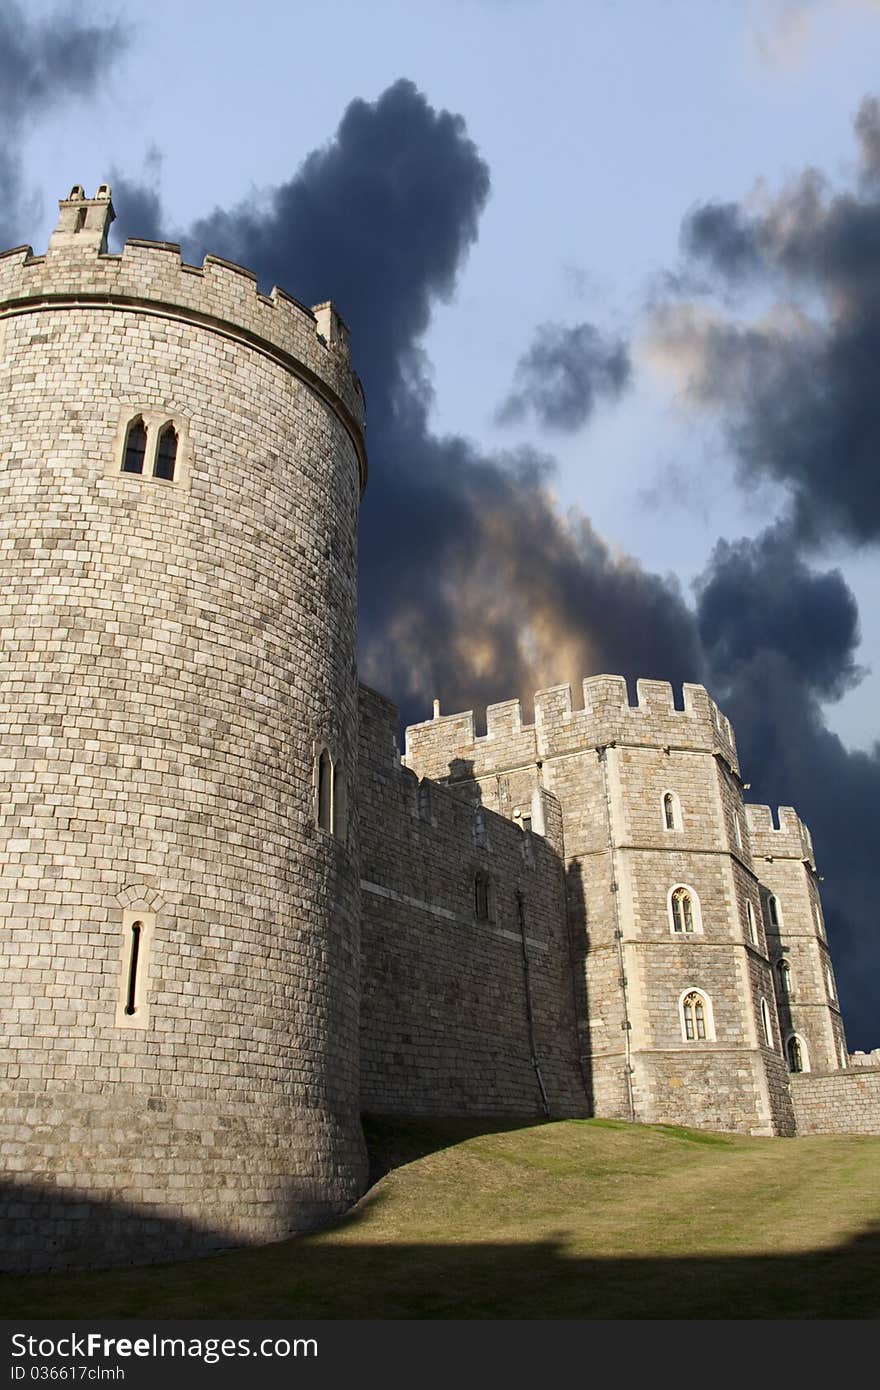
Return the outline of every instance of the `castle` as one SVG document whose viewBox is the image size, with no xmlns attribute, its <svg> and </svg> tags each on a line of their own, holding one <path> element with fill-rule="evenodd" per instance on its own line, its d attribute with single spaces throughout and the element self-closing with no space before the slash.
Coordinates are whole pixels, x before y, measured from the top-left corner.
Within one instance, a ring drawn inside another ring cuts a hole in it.
<svg viewBox="0 0 880 1390">
<path fill-rule="evenodd" d="M 575 708 L 568 686 L 538 692 L 531 724 L 516 701 L 490 706 L 482 735 L 469 714 L 440 715 L 408 729 L 401 760 L 395 706 L 356 680 L 356 517 L 366 477 L 363 394 L 350 366 L 347 327 L 329 302 L 310 310 L 277 289 L 262 295 L 251 272 L 214 257 L 189 267 L 175 245 L 134 240 L 109 255 L 110 188 L 70 191 L 45 256 L 21 246 L 0 256 L 0 549 L 2 580 L 0 988 L 3 1024 L 3 1264 L 12 1269 L 156 1259 L 281 1236 L 319 1224 L 353 1203 L 368 1182 L 360 1111 L 533 1117 L 606 1116 L 778 1135 L 846 1129 L 880 1133 L 880 1068 L 848 1058 L 809 832 L 792 810 L 746 805 L 732 728 L 704 688 L 640 681 L 634 706 L 620 677 L 589 677 Z"/>
</svg>

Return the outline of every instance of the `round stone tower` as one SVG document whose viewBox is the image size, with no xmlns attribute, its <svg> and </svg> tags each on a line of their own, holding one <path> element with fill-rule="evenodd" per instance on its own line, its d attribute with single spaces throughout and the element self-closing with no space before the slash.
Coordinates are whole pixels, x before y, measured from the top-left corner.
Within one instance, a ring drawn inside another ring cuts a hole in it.
<svg viewBox="0 0 880 1390">
<path fill-rule="evenodd" d="M 213 257 L 192 268 L 173 245 L 130 240 L 121 256 L 106 253 L 111 191 L 103 185 L 93 200 L 74 187 L 44 257 L 21 247 L 0 257 L 0 1008 L 3 1021 L 2 1256 L 6 1269 L 136 1261 L 285 1236 L 341 1212 L 364 1188 L 367 1173 L 358 1113 L 359 889 L 357 829 L 350 796 L 356 773 L 356 529 L 365 469 L 362 392 L 349 364 L 346 328 L 329 303 L 310 311 L 277 289 L 261 295 L 251 272 Z"/>
</svg>

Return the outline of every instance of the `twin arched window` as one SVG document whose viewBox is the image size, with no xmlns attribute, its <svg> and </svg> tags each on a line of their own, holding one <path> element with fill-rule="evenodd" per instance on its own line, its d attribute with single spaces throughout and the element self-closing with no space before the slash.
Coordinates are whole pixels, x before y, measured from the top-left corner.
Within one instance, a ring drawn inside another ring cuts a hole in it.
<svg viewBox="0 0 880 1390">
<path fill-rule="evenodd" d="M 702 927 L 699 901 L 694 890 L 685 885 L 676 885 L 668 894 L 668 911 L 672 933 L 686 935 L 702 931 Z"/>
<path fill-rule="evenodd" d="M 155 434 L 153 428 L 148 429 L 143 417 L 139 414 L 129 424 L 126 431 L 121 472 L 143 475 L 146 464 L 152 477 L 166 481 L 174 481 L 179 445 L 179 435 L 172 422 L 166 421 Z"/>
<path fill-rule="evenodd" d="M 680 1019 L 682 1039 L 686 1042 L 715 1041 L 714 1017 L 710 997 L 702 990 L 691 988 L 682 993 L 679 1000 Z"/>
</svg>

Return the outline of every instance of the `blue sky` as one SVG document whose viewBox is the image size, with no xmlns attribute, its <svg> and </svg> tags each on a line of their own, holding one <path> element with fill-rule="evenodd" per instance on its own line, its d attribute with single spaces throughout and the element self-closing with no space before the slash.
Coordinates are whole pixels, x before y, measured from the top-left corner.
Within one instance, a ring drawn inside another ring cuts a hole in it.
<svg viewBox="0 0 880 1390">
<path fill-rule="evenodd" d="M 42 250 L 70 184 L 112 182 L 121 223 L 144 190 L 158 195 L 130 234 L 176 236 L 193 256 L 207 249 L 246 260 L 301 298 L 333 298 L 354 326 L 353 359 L 366 382 L 372 479 L 364 509 L 362 669 L 416 718 L 440 695 L 445 710 L 498 700 L 601 669 L 707 682 L 735 720 L 746 774 L 762 798 L 795 802 L 811 824 L 839 920 L 835 945 L 861 1028 L 876 1010 L 874 829 L 880 784 L 877 443 L 870 368 L 880 272 L 880 108 L 871 107 L 880 54 L 880 0 L 462 0 L 307 3 L 129 0 L 111 8 L 85 0 L 74 11 L 31 0 L 0 36 L 8 54 L 4 166 L 9 236 Z M 358 128 L 375 163 L 367 172 L 394 211 L 385 225 L 363 222 L 378 255 L 361 263 L 356 228 L 342 227 L 357 179 Z M 95 61 L 79 45 L 41 71 L 8 57 L 22 32 L 34 51 L 48 50 L 40 19 L 67 33 L 94 26 Z M 348 249 L 324 256 L 295 221 L 307 206 L 323 208 L 316 238 Z M 453 544 L 470 508 L 474 514 L 467 544 Z"/>
</svg>

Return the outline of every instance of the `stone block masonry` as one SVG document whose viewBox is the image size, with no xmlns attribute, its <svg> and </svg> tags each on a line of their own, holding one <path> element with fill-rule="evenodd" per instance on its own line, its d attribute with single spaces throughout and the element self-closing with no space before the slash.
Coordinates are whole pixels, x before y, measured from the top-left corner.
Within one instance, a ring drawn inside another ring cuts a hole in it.
<svg viewBox="0 0 880 1390">
<path fill-rule="evenodd" d="M 329 834 L 315 825 L 315 749 L 330 747 L 340 782 L 356 778 L 355 580 L 357 517 L 362 478 L 359 397 L 334 313 L 317 311 L 333 341 L 321 342 L 315 316 L 283 298 L 258 297 L 252 277 L 219 263 L 190 272 L 170 249 L 139 244 L 108 258 L 88 229 L 64 234 L 43 259 L 23 251 L 0 260 L 0 625 L 2 629 L 0 861 L 0 1008 L 6 1032 L 0 1062 L 5 1110 L 3 1259 L 14 1267 L 144 1257 L 143 1220 L 153 1222 L 152 1248 L 178 1253 L 282 1236 L 343 1210 L 364 1188 L 366 1165 L 358 1109 L 359 873 L 357 832 Z M 171 423 L 180 445 L 174 479 L 123 470 L 127 424 L 137 418 Z M 94 1210 L 114 1212 L 104 1242 L 95 1235 Z"/>
</svg>

